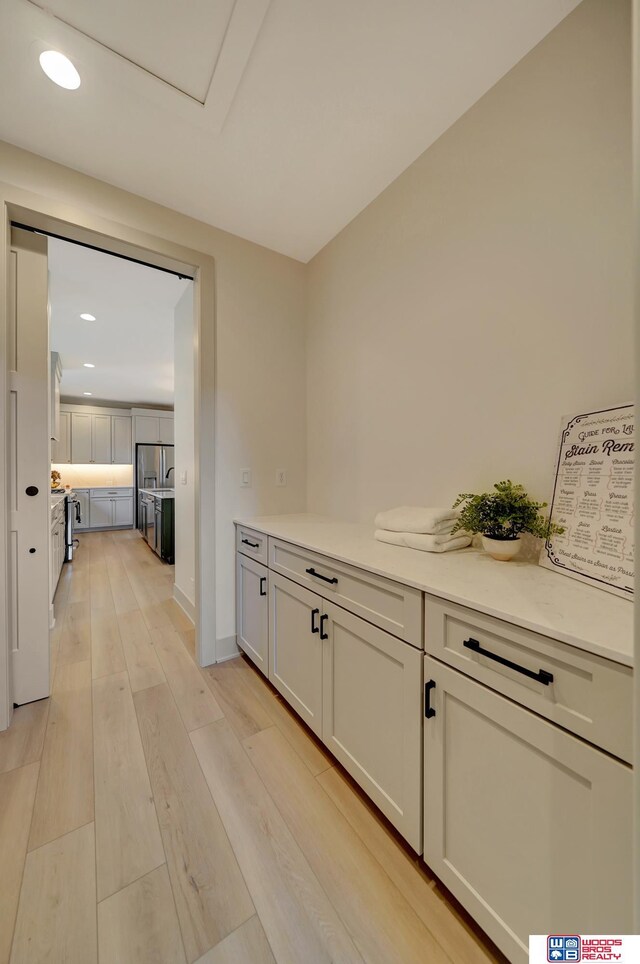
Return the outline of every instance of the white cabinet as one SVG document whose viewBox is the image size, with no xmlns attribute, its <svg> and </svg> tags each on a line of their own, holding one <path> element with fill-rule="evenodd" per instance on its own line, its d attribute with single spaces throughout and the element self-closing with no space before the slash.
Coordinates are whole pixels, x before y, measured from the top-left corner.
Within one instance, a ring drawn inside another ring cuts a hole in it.
<svg viewBox="0 0 640 964">
<path fill-rule="evenodd" d="M 133 459 L 132 452 L 132 421 L 131 416 L 111 416 L 111 460 L 113 464 L 132 464 Z"/>
<path fill-rule="evenodd" d="M 71 412 L 62 411 L 59 413 L 58 426 L 58 434 L 52 445 L 52 462 L 55 464 L 70 463 L 72 461 L 71 456 Z"/>
<path fill-rule="evenodd" d="M 50 600 L 53 601 L 65 557 L 65 501 L 64 498 L 51 509 L 50 554 L 49 565 L 50 573 Z"/>
<path fill-rule="evenodd" d="M 108 527 L 113 524 L 113 500 L 110 498 L 91 498 L 90 503 L 90 528 Z"/>
<path fill-rule="evenodd" d="M 174 444 L 174 420 L 173 415 L 168 414 L 165 416 L 160 416 L 138 415 L 134 416 L 134 425 L 135 439 L 136 443 L 146 443 L 155 444 L 159 443 L 168 444 Z"/>
<path fill-rule="evenodd" d="M 74 522 L 74 530 L 79 530 L 88 529 L 90 526 L 90 490 L 85 488 L 81 489 L 74 489 L 74 493 L 79 504 L 80 508 L 80 523 Z"/>
<path fill-rule="evenodd" d="M 323 644 L 320 638 L 320 621 L 322 601 L 319 596 L 284 577 L 272 572 L 270 582 L 269 609 L 269 679 L 305 722 L 318 736 L 322 736 L 322 658 Z"/>
<path fill-rule="evenodd" d="M 425 657 L 425 671 L 431 713 L 424 726 L 424 859 L 514 964 L 526 964 L 528 934 L 632 934 L 632 771 L 628 767 L 535 714 L 430 657 Z"/>
<path fill-rule="evenodd" d="M 417 852 L 422 850 L 422 652 L 332 603 L 324 601 L 320 624 L 323 643 L 323 699 L 322 732 L 323 742 Z"/>
<path fill-rule="evenodd" d="M 50 420 L 51 422 L 50 435 L 52 441 L 56 441 L 59 439 L 60 423 L 60 384 L 62 376 L 62 367 L 60 357 L 57 352 L 50 352 Z"/>
<path fill-rule="evenodd" d="M 111 437 L 112 432 L 111 415 L 92 415 L 92 456 L 91 461 L 100 464 L 109 464 L 112 460 Z"/>
<path fill-rule="evenodd" d="M 238 552 L 237 557 L 237 587 L 236 591 L 237 609 L 237 644 L 263 673 L 268 677 L 268 590 L 269 572 L 266 567 Z"/>
<path fill-rule="evenodd" d="M 92 414 L 71 413 L 71 458 L 74 463 L 86 464 L 92 462 Z"/>
<path fill-rule="evenodd" d="M 112 517 L 114 526 L 133 526 L 133 498 L 120 498 L 113 500 L 113 504 Z"/>
<path fill-rule="evenodd" d="M 133 490 L 129 488 L 117 488 L 113 489 L 90 489 L 90 528 L 109 528 L 133 525 Z"/>
</svg>

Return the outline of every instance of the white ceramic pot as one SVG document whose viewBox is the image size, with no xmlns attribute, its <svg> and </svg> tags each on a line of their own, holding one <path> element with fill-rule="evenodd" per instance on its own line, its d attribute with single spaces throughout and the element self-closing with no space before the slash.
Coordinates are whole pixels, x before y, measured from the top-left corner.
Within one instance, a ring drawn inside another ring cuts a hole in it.
<svg viewBox="0 0 640 964">
<path fill-rule="evenodd" d="M 482 544 L 485 551 L 493 558 L 499 561 L 509 561 L 519 553 L 522 542 L 520 538 L 501 540 L 482 535 Z"/>
</svg>

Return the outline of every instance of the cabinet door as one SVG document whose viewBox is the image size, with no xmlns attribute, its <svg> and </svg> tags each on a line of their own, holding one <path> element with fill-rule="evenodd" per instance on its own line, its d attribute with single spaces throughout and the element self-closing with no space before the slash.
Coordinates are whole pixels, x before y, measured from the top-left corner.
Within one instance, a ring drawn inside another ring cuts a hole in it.
<svg viewBox="0 0 640 964">
<path fill-rule="evenodd" d="M 424 722 L 425 860 L 514 964 L 526 964 L 529 934 L 632 934 L 632 771 L 628 767 L 536 715 L 429 657 L 425 657 L 425 679 L 436 684 L 428 693 L 434 714 Z"/>
<path fill-rule="evenodd" d="M 92 461 L 96 463 L 105 464 L 111 463 L 112 456 L 111 445 L 111 416 L 107 415 L 92 415 Z"/>
<path fill-rule="evenodd" d="M 136 443 L 159 443 L 159 418 L 150 416 L 135 416 L 135 437 Z"/>
<path fill-rule="evenodd" d="M 414 647 L 335 605 L 325 601 L 321 628 L 323 639 L 323 740 L 326 745 L 416 851 L 422 853 L 422 653 Z"/>
<path fill-rule="evenodd" d="M 67 463 L 71 462 L 71 414 L 68 412 L 59 412 L 58 438 L 52 443 L 52 462 L 55 464 Z"/>
<path fill-rule="evenodd" d="M 115 498 L 112 503 L 113 507 L 113 525 L 120 526 L 127 526 L 133 524 L 133 498 Z"/>
<path fill-rule="evenodd" d="M 313 731 L 320 737 L 322 732 L 322 644 L 319 633 L 319 620 L 323 600 L 316 594 L 277 574 L 270 573 L 269 619 L 269 679 Z"/>
<path fill-rule="evenodd" d="M 158 420 L 159 441 L 165 444 L 174 444 L 174 421 L 173 417 L 169 418 L 165 417 L 159 417 Z"/>
<path fill-rule="evenodd" d="M 111 421 L 111 447 L 112 463 L 117 464 L 132 464 L 132 429 L 130 416 L 112 416 Z"/>
<path fill-rule="evenodd" d="M 269 569 L 242 554 L 237 552 L 237 581 L 236 590 L 237 612 L 237 644 L 264 674 L 268 676 L 268 589 Z"/>
<path fill-rule="evenodd" d="M 90 527 L 90 497 L 88 489 L 75 489 L 74 492 L 80 504 L 80 509 L 81 521 L 79 524 L 75 523 L 75 513 L 74 516 L 74 529 L 77 530 L 86 529 Z"/>
<path fill-rule="evenodd" d="M 74 413 L 71 414 L 71 459 L 73 463 L 86 464 L 92 462 L 92 416 L 89 414 Z"/>
<path fill-rule="evenodd" d="M 109 498 L 99 499 L 93 498 L 90 502 L 90 528 L 109 526 L 113 525 L 113 500 Z"/>
</svg>

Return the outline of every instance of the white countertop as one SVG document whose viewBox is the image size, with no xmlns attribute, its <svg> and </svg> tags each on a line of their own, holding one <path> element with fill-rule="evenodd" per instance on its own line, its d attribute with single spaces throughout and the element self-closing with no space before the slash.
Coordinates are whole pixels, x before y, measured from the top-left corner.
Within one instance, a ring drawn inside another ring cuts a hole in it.
<svg viewBox="0 0 640 964">
<path fill-rule="evenodd" d="M 52 510 L 63 501 L 67 494 L 68 494 L 66 490 L 63 489 L 55 492 L 53 491 L 50 492 L 50 506 Z"/>
<path fill-rule="evenodd" d="M 162 499 L 175 499 L 175 491 L 172 487 L 171 489 L 167 488 L 167 489 L 158 490 L 150 489 L 138 489 L 139 493 L 146 494 Z"/>
<path fill-rule="evenodd" d="M 374 539 L 372 526 L 346 523 L 314 515 L 301 514 L 284 516 L 265 516 L 235 521 L 266 534 L 327 555 L 426 592 L 472 608 L 628 666 L 633 666 L 633 602 L 527 562 L 497 562 L 481 551 L 472 548 L 445 553 L 431 553 L 379 543 Z"/>
</svg>

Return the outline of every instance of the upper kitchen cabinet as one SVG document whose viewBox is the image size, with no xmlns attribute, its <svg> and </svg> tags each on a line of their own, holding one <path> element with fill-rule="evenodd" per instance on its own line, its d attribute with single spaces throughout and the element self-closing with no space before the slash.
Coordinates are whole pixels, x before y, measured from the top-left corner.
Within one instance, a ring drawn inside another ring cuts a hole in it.
<svg viewBox="0 0 640 964">
<path fill-rule="evenodd" d="M 60 440 L 53 445 L 52 460 L 55 464 L 67 462 L 78 464 L 94 463 L 99 464 L 132 464 L 132 420 L 130 415 L 113 414 L 114 410 L 104 410 L 96 409 L 85 412 L 75 407 L 60 412 Z"/>
<path fill-rule="evenodd" d="M 136 443 L 151 444 L 174 444 L 174 420 L 172 412 L 156 416 L 146 415 L 134 415 L 134 425 L 135 439 Z"/>
<path fill-rule="evenodd" d="M 113 464 L 132 464 L 132 420 L 130 416 L 111 416 L 111 460 Z"/>
<path fill-rule="evenodd" d="M 58 430 L 58 434 L 56 438 L 52 443 L 52 462 L 57 464 L 64 463 L 71 463 L 72 459 L 71 452 L 71 413 L 67 411 L 61 411 L 59 415 Z"/>
<path fill-rule="evenodd" d="M 60 386 L 62 375 L 62 366 L 59 353 L 55 352 L 50 352 L 50 418 L 51 422 L 50 433 L 50 437 L 52 441 L 57 442 L 60 436 Z"/>
<path fill-rule="evenodd" d="M 92 456 L 93 452 L 92 443 L 92 414 L 71 413 L 71 458 L 72 462 L 85 464 L 94 461 Z"/>
</svg>

